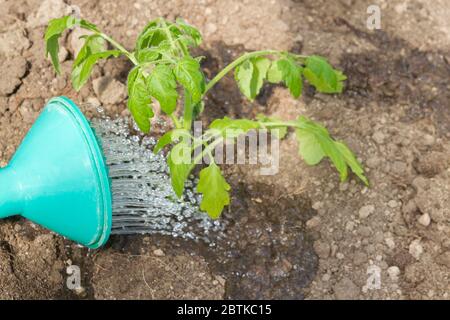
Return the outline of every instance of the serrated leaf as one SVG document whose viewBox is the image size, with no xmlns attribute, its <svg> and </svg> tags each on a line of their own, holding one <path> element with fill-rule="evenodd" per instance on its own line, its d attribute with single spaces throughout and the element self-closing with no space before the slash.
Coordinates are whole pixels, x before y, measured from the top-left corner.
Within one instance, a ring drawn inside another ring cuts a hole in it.
<svg viewBox="0 0 450 320">
<path fill-rule="evenodd" d="M 344 143 L 340 141 L 336 141 L 335 143 L 338 148 L 345 159 L 345 160 L 347 164 L 356 175 L 367 185 L 369 185 L 369 180 L 365 177 L 363 168 L 350 149 Z"/>
<path fill-rule="evenodd" d="M 151 97 L 148 91 L 144 75 L 139 67 L 135 67 L 129 74 L 127 83 L 128 89 L 128 102 L 127 100 L 128 107 L 135 121 L 139 128 L 142 132 L 147 133 L 150 131 L 150 120 L 154 115 L 153 111 L 151 107 Z"/>
<path fill-rule="evenodd" d="M 306 59 L 306 66 L 303 73 L 305 77 L 319 92 L 326 93 L 341 93 L 343 89 L 343 82 L 346 78 L 341 71 L 333 69 L 333 68 L 327 61 L 327 60 L 319 56 L 311 56 Z"/>
<path fill-rule="evenodd" d="M 284 139 L 288 132 L 288 127 L 284 125 L 279 125 L 281 126 L 271 126 L 271 132 L 275 132 L 276 135 L 278 139 Z M 276 117 L 268 117 L 262 114 L 258 114 L 256 118 L 257 118 L 258 121 L 264 125 L 264 123 L 273 122 L 280 122 L 281 120 L 280 118 Z"/>
<path fill-rule="evenodd" d="M 281 73 L 282 79 L 285 84 L 289 89 L 290 92 L 293 97 L 297 98 L 301 95 L 302 89 L 302 77 L 301 79 L 302 68 L 297 65 L 293 59 L 287 57 L 277 61 L 277 67 Z"/>
<path fill-rule="evenodd" d="M 200 172 L 199 182 L 197 186 L 197 191 L 203 194 L 203 198 L 200 206 L 201 210 L 206 211 L 211 218 L 216 219 L 219 217 L 224 207 L 230 203 L 230 199 L 229 194 L 230 186 L 223 177 L 219 167 L 215 163 L 211 163 L 208 167 L 204 168 Z"/>
<path fill-rule="evenodd" d="M 79 91 L 81 88 L 87 81 L 91 73 L 93 66 L 99 61 L 97 60 L 106 59 L 112 56 L 117 58 L 122 52 L 118 50 L 109 50 L 107 51 L 93 53 L 88 56 L 77 66 L 73 69 L 72 74 L 72 83 L 75 90 Z"/>
<path fill-rule="evenodd" d="M 250 100 L 254 100 L 257 95 L 258 95 L 267 76 L 267 72 L 270 66 L 270 60 L 264 57 L 255 57 L 249 59 L 245 61 L 236 68 L 235 73 L 235 77 L 239 87 L 242 93 Z"/>
<path fill-rule="evenodd" d="M 88 57 L 94 53 L 96 53 L 104 51 L 106 47 L 106 43 L 104 39 L 98 35 L 91 35 L 84 37 L 84 39 L 85 40 L 84 44 L 80 50 L 73 64 L 72 69 L 74 69 L 78 66 Z"/>
<path fill-rule="evenodd" d="M 185 182 L 187 179 L 194 166 L 193 162 L 191 158 L 191 152 L 192 150 L 190 146 L 184 142 L 180 142 L 173 147 L 168 156 L 167 161 L 170 171 L 172 186 L 176 194 L 179 198 L 182 196 L 184 189 Z"/>
<path fill-rule="evenodd" d="M 177 85 L 176 84 L 175 77 L 170 67 L 166 65 L 161 65 L 156 66 L 151 73 L 147 81 L 147 85 L 151 95 L 160 103 L 161 108 L 166 114 L 171 115 L 176 108 L 178 95 L 176 89 Z"/>
<path fill-rule="evenodd" d="M 63 16 L 65 17 L 50 20 L 49 24 L 47 28 L 44 37 L 45 42 L 46 40 L 46 56 L 50 55 L 52 63 L 55 69 L 58 74 L 60 73 L 60 66 L 58 58 L 59 46 L 58 41 L 64 31 L 77 25 L 83 28 L 93 31 L 99 31 L 95 25 L 83 20 L 78 19 L 71 16 Z"/>
<path fill-rule="evenodd" d="M 246 134 L 249 130 L 261 128 L 258 122 L 246 119 L 231 119 L 227 117 L 222 118 L 224 119 L 217 119 L 212 122 L 209 127 L 210 129 L 214 130 L 225 138 L 234 138 L 242 134 Z"/>
<path fill-rule="evenodd" d="M 341 181 L 345 181 L 347 179 L 348 171 L 348 166 L 364 183 L 368 184 L 368 180 L 364 175 L 362 168 L 349 148 L 342 143 L 336 141 L 331 138 L 326 128 L 304 117 L 300 117 L 297 121 L 299 125 L 296 130 L 297 136 L 300 146 L 299 152 L 307 163 L 311 165 L 314 165 L 320 162 L 324 156 L 328 156 L 340 174 Z"/>
<path fill-rule="evenodd" d="M 139 51 L 143 49 L 148 48 L 152 46 L 152 41 L 153 37 L 158 30 L 158 24 L 157 19 L 154 19 L 147 24 L 138 36 L 138 37 L 136 41 L 136 50 Z M 159 34 L 160 38 L 164 38 L 165 39 L 164 35 L 161 31 Z M 158 38 L 158 34 L 154 39 Z M 158 41 L 155 41 L 155 43 L 158 43 Z"/>
<path fill-rule="evenodd" d="M 203 75 L 201 71 L 199 62 L 191 57 L 186 56 L 182 59 L 178 61 L 174 69 L 174 73 L 178 82 L 191 94 L 192 101 L 195 105 L 200 101 L 204 90 L 204 79 Z"/>
</svg>

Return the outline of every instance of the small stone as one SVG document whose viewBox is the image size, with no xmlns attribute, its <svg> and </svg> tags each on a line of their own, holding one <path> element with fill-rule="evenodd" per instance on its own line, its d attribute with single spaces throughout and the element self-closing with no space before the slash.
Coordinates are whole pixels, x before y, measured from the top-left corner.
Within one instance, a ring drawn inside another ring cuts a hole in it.
<svg viewBox="0 0 450 320">
<path fill-rule="evenodd" d="M 69 13 L 68 10 L 68 5 L 62 0 L 45 0 L 41 1 L 40 5 L 37 11 L 34 15 L 30 15 L 27 22 L 27 26 L 33 28 L 47 25 L 50 19 L 59 18 Z"/>
<path fill-rule="evenodd" d="M 153 254 L 156 256 L 160 257 L 165 256 L 165 252 L 164 254 L 163 250 L 159 249 L 157 249 L 153 251 Z"/>
<path fill-rule="evenodd" d="M 388 206 L 391 208 L 396 208 L 398 205 L 397 201 L 393 200 L 391 200 L 388 202 Z"/>
<path fill-rule="evenodd" d="M 216 25 L 212 23 L 208 23 L 205 28 L 207 29 L 205 30 L 206 34 L 210 35 L 216 32 L 217 31 L 217 27 Z"/>
<path fill-rule="evenodd" d="M 121 103 L 126 97 L 126 89 L 125 85 L 113 78 L 109 76 L 104 76 L 93 80 L 93 89 L 100 101 L 102 103 L 111 105 Z"/>
<path fill-rule="evenodd" d="M 339 252 L 339 253 L 336 254 L 336 258 L 339 260 L 343 260 L 344 258 L 344 254 L 343 254 Z"/>
<path fill-rule="evenodd" d="M 431 221 L 430 215 L 427 213 L 422 214 L 418 219 L 418 222 L 422 225 L 426 227 L 430 225 Z"/>
<path fill-rule="evenodd" d="M 312 207 L 314 210 L 318 210 L 322 208 L 323 205 L 322 202 L 318 201 L 319 202 L 315 202 L 312 206 Z"/>
<path fill-rule="evenodd" d="M 353 231 L 355 226 L 355 223 L 352 221 L 348 221 L 350 222 L 347 222 L 345 227 L 346 231 Z"/>
<path fill-rule="evenodd" d="M 351 280 L 347 278 L 344 278 L 337 283 L 336 283 L 334 287 L 333 288 L 336 299 L 341 300 L 353 300 L 357 298 L 358 298 L 360 290 L 359 289 Z"/>
<path fill-rule="evenodd" d="M 329 257 L 331 249 L 329 244 L 325 242 L 318 240 L 314 242 L 314 249 L 317 254 L 320 258 L 325 259 Z"/>
<path fill-rule="evenodd" d="M 373 169 L 379 166 L 379 165 L 381 161 L 379 157 L 373 156 L 374 157 L 370 157 L 366 162 L 366 163 L 368 167 Z"/>
<path fill-rule="evenodd" d="M 372 139 L 378 144 L 383 144 L 385 139 L 385 135 L 380 131 L 375 132 L 372 136 Z"/>
<path fill-rule="evenodd" d="M 374 212 L 375 208 L 373 205 L 368 205 L 361 207 L 359 211 L 359 217 L 362 219 L 366 219 L 368 216 Z"/>
<path fill-rule="evenodd" d="M 398 277 L 400 274 L 400 269 L 396 266 L 392 266 L 388 268 L 387 271 L 388 274 L 390 279 L 395 282 L 398 281 Z"/>
<path fill-rule="evenodd" d="M 393 238 L 387 238 L 386 237 L 385 242 L 389 249 L 391 249 L 391 250 L 395 248 L 396 246 L 395 242 Z"/>
<path fill-rule="evenodd" d="M 310 219 L 306 222 L 306 226 L 308 229 L 312 229 L 317 228 L 320 224 L 321 220 L 320 217 L 316 216 Z"/>
<path fill-rule="evenodd" d="M 221 286 L 225 286 L 226 280 L 221 276 L 218 275 L 216 276 L 215 277 L 220 284 Z"/>
<path fill-rule="evenodd" d="M 435 137 L 429 134 L 424 134 L 422 137 L 422 143 L 426 146 L 430 146 L 434 145 L 435 141 Z"/>
<path fill-rule="evenodd" d="M 331 275 L 327 273 L 322 276 L 322 281 L 326 282 L 330 280 L 331 276 Z"/>
<path fill-rule="evenodd" d="M 86 99 L 86 104 L 93 108 L 97 108 L 101 107 L 101 102 L 95 97 L 91 96 Z"/>
<path fill-rule="evenodd" d="M 406 3 L 402 3 L 395 5 L 394 10 L 399 14 L 403 14 L 407 9 L 408 4 Z"/>
<path fill-rule="evenodd" d="M 417 240 L 412 241 L 409 247 L 409 253 L 417 260 L 419 260 L 423 252 L 423 248 L 421 244 L 419 239 L 415 239 Z"/>
<path fill-rule="evenodd" d="M 59 51 L 58 54 L 58 59 L 60 63 L 64 62 L 68 57 L 68 53 L 69 54 L 67 49 L 63 46 L 62 46 Z"/>
</svg>

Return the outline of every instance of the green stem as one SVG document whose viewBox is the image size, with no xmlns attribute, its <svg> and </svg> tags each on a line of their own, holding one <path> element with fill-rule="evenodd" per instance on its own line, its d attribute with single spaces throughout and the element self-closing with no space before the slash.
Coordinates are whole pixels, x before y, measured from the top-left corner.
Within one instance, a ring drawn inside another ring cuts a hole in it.
<svg viewBox="0 0 450 320">
<path fill-rule="evenodd" d="M 177 129 L 181 129 L 182 127 L 182 126 L 180 122 L 176 116 L 172 113 L 170 116 L 170 117 L 174 124 Z"/>
<path fill-rule="evenodd" d="M 115 47 L 126 55 L 133 63 L 133 64 L 138 65 L 138 62 L 132 53 L 131 53 L 127 50 L 120 44 L 111 38 L 107 35 L 103 33 L 99 32 L 98 35 L 100 36 L 104 39 L 109 42 Z"/>
<path fill-rule="evenodd" d="M 217 139 L 206 147 L 201 153 L 194 158 L 194 160 L 193 164 L 197 164 L 203 157 L 206 154 L 210 155 L 212 163 L 213 161 L 214 163 L 214 159 L 212 156 L 212 151 L 218 144 L 222 143 L 223 139 L 224 138 L 219 138 Z"/>
<path fill-rule="evenodd" d="M 194 105 L 192 102 L 192 98 L 190 93 L 188 90 L 184 90 L 184 114 L 183 125 L 185 129 L 189 131 L 191 130 L 193 114 Z"/>
<path fill-rule="evenodd" d="M 229 72 L 246 60 L 253 57 L 268 55 L 272 54 L 279 55 L 280 53 L 279 51 L 273 50 L 264 50 L 262 51 L 258 51 L 247 53 L 244 54 L 229 64 L 223 69 L 209 82 L 208 83 L 205 88 L 204 95 L 208 91 L 219 81 Z"/>
</svg>

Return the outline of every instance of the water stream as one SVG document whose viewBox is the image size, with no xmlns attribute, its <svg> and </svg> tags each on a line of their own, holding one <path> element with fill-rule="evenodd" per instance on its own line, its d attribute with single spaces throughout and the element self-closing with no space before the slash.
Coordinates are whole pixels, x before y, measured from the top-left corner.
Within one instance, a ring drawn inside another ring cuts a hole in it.
<svg viewBox="0 0 450 320">
<path fill-rule="evenodd" d="M 211 242 L 213 232 L 216 236 L 223 228 L 223 222 L 214 221 L 198 208 L 202 197 L 194 192 L 194 178 L 188 179 L 183 199 L 178 199 L 172 188 L 166 158 L 162 153 L 155 155 L 152 150 L 157 141 L 152 137 L 132 134 L 127 119 L 115 119 L 101 118 L 92 120 L 91 125 L 101 143 L 109 170 L 113 199 L 113 217 L 112 234 L 160 234 L 189 239 Z"/>
</svg>

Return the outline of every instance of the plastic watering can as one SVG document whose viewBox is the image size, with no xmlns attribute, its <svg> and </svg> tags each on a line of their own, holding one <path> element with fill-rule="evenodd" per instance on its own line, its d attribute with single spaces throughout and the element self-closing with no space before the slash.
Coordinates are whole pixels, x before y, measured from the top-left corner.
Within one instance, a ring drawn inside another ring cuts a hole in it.
<svg viewBox="0 0 450 320">
<path fill-rule="evenodd" d="M 90 248 L 98 248 L 108 240 L 111 231 L 112 211 L 112 199 L 107 169 L 99 143 L 87 120 L 75 104 L 67 97 L 58 97 L 50 100 L 27 134 L 8 165 L 0 170 L 0 219 L 15 215 L 20 215 L 42 226 Z"/>
</svg>

